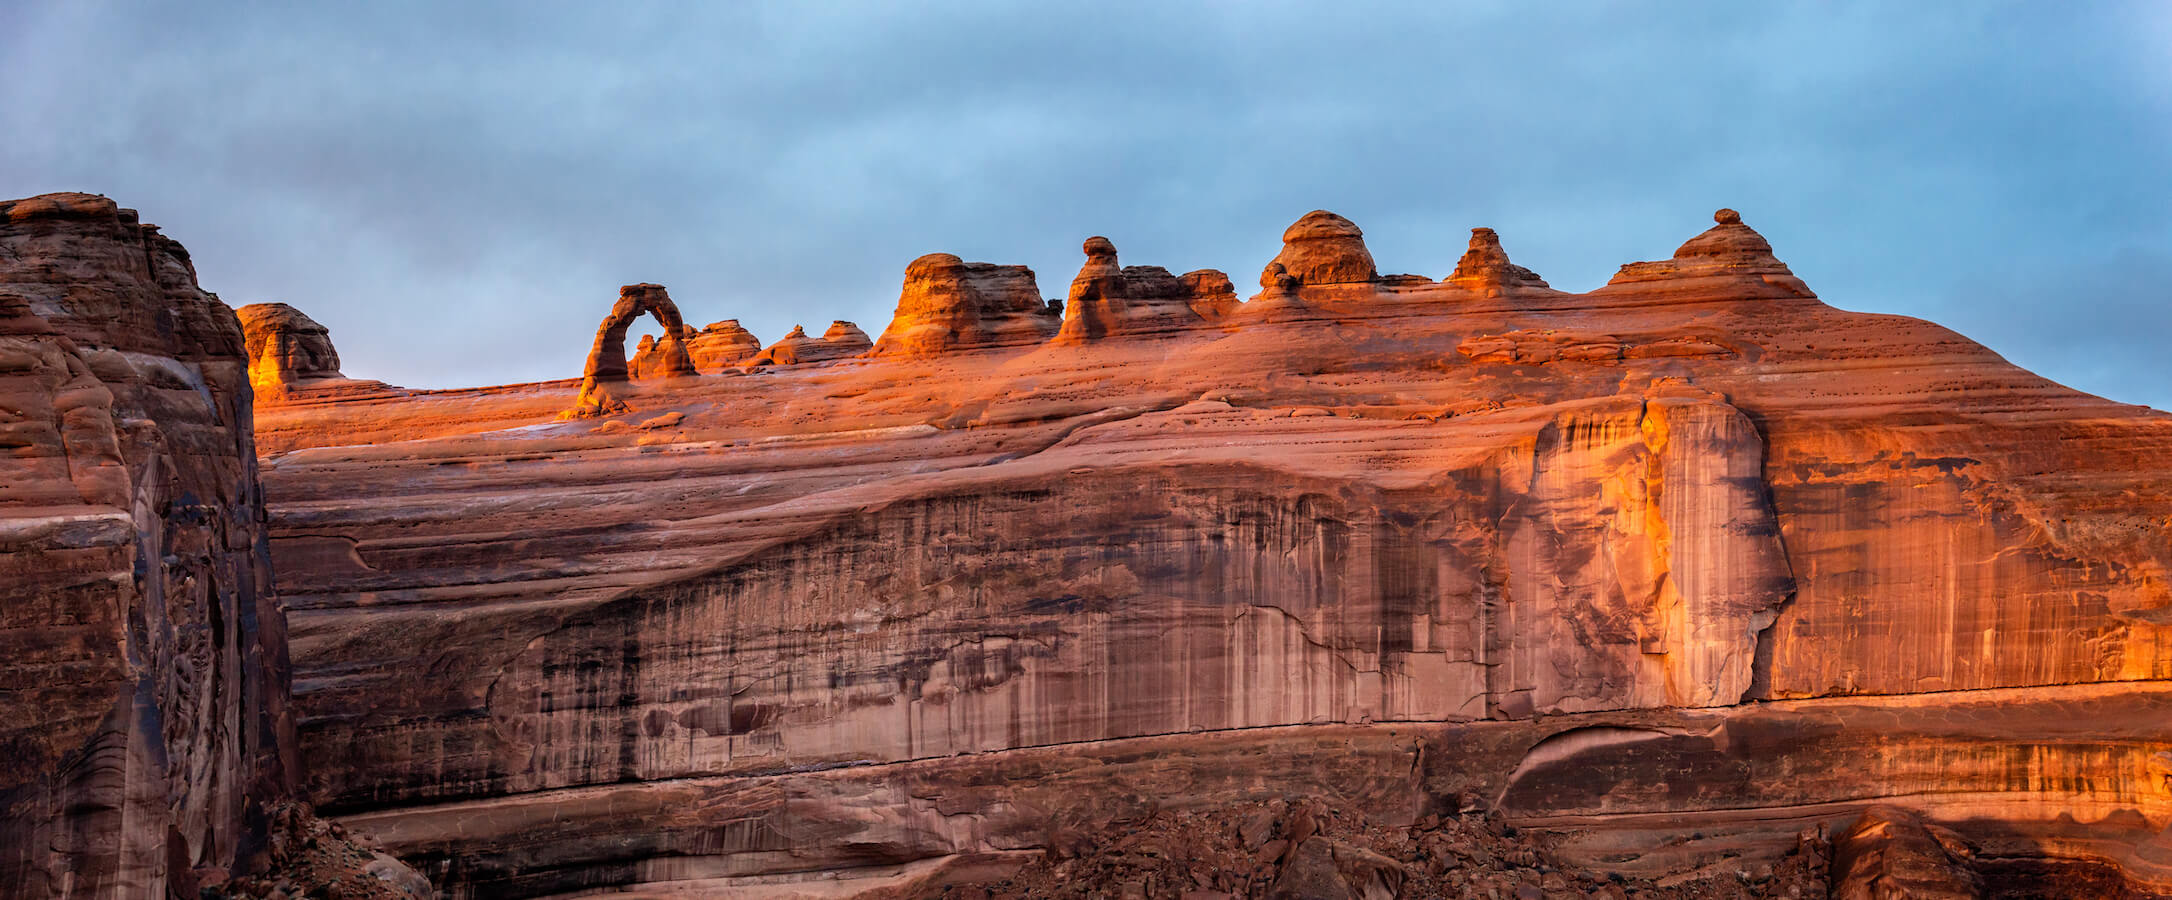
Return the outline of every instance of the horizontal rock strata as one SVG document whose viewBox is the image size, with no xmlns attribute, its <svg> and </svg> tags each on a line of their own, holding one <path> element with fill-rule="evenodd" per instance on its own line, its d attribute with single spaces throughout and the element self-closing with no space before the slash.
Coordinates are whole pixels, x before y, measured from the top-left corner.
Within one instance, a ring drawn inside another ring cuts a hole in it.
<svg viewBox="0 0 2172 900">
<path fill-rule="evenodd" d="M 1241 304 L 1213 272 L 1176 278 L 1195 324 L 1128 330 L 1141 293 L 1175 315 L 1162 274 L 1092 257 L 1072 300 L 1124 296 L 1099 334 L 1065 340 L 1027 271 L 931 255 L 909 268 L 898 315 L 867 358 L 654 388 L 636 415 L 550 424 L 580 388 L 569 382 L 270 409 L 258 417 L 275 565 L 292 611 L 295 695 L 312 799 L 436 875 L 454 896 L 542 896 L 618 886 L 711 887 L 1037 850 L 1064 817 L 1129 815 L 1148 805 L 1326 795 L 1407 824 L 1467 794 L 1585 866 L 1649 877 L 1770 863 L 1820 826 L 1837 838 L 1879 803 L 1956 834 L 1980 859 L 2078 860 L 2147 890 L 2172 890 L 2167 715 L 2172 416 L 2068 391 L 1935 324 L 1828 307 L 1734 214 L 1708 232 L 1586 294 L 1549 289 L 1481 233 L 1449 279 L 1380 278 L 1354 224 L 1321 212 L 1294 226 L 1258 297 Z"/>
</svg>

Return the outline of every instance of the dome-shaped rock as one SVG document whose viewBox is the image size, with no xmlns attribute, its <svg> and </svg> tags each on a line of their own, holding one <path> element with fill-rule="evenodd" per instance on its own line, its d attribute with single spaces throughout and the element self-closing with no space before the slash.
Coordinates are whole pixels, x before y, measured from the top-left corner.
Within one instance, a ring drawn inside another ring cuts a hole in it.
<svg viewBox="0 0 2172 900">
<path fill-rule="evenodd" d="M 1059 315 L 1042 300 L 1031 268 L 975 262 L 969 263 L 950 253 L 931 253 L 909 263 L 895 314 L 873 349 L 876 355 L 928 356 L 954 349 L 1039 343 L 1059 328 Z"/>
<path fill-rule="evenodd" d="M 1364 243 L 1362 230 L 1349 219 L 1325 210 L 1315 210 L 1306 214 L 1286 229 L 1283 235 L 1284 246 L 1272 263 L 1280 265 L 1300 285 L 1316 285 L 1371 282 L 1378 279 L 1378 272 L 1373 258 Z M 1267 274 L 1263 273 L 1262 288 L 1272 287 Z"/>
</svg>

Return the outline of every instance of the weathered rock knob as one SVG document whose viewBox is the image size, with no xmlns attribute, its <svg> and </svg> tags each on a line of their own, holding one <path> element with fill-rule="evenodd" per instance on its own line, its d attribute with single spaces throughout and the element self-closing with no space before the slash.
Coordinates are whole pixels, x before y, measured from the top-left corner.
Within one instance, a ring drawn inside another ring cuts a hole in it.
<svg viewBox="0 0 2172 900">
<path fill-rule="evenodd" d="M 1714 219 L 1716 223 L 1725 225 L 1742 223 L 1741 215 L 1736 210 L 1729 208 L 1721 208 L 1714 213 Z"/>
</svg>

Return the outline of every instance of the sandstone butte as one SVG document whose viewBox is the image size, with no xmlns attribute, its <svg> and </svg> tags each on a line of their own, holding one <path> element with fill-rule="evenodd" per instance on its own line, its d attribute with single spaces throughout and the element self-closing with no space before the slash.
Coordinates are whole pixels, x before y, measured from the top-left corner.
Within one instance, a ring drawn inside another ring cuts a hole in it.
<svg viewBox="0 0 2172 900">
<path fill-rule="evenodd" d="M 100 196 L 50 195 L 0 205 L 0 383 L 11 450 L 1 482 L 0 895 L 28 897 L 187 897 L 280 864 L 278 815 L 369 839 L 457 898 L 542 897 L 611 890 L 674 896 L 935 896 L 944 891 L 1420 896 L 1502 872 L 1507 896 L 1774 897 L 1797 874 L 1836 897 L 2153 896 L 2172 888 L 2172 416 L 2054 385 L 1939 325 L 1829 307 L 1731 210 L 1665 260 L 1631 263 L 1596 291 L 1556 291 L 1479 228 L 1447 278 L 1380 274 L 1354 222 L 1320 211 L 1298 220 L 1247 302 L 1220 272 L 1119 266 L 1114 242 L 1095 237 L 1063 303 L 1045 301 L 1030 270 L 931 254 L 908 266 L 896 316 L 873 343 L 847 323 L 762 348 L 733 321 L 693 332 L 662 286 L 630 285 L 604 319 L 581 379 L 439 392 L 344 380 L 324 329 L 289 307 L 234 315 L 198 287 L 181 247 Z M 666 335 L 629 368 L 625 329 L 654 314 Z"/>
</svg>

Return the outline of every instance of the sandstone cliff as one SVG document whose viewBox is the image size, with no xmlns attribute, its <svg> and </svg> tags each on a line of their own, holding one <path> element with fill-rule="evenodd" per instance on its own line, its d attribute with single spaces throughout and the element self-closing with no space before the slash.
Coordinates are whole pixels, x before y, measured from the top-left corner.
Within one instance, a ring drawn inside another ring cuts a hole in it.
<svg viewBox="0 0 2172 900">
<path fill-rule="evenodd" d="M 2171 416 L 2065 390 L 1933 324 L 1826 306 L 1735 213 L 1707 232 L 1585 294 L 1552 290 L 1480 230 L 1447 281 L 1380 275 L 1356 225 L 1325 212 L 1300 219 L 1247 304 L 1212 272 L 1185 276 L 1184 320 L 1158 272 L 1124 269 L 1090 242 L 1062 338 L 1028 271 L 933 255 L 911 264 L 895 319 L 869 356 L 744 378 L 683 380 L 634 416 L 537 428 L 574 399 L 571 384 L 514 385 L 474 396 L 271 409 L 259 417 L 276 566 L 293 610 L 297 692 L 312 798 L 437 876 L 454 896 L 538 896 L 609 887 L 727 891 L 1049 848 L 1054 822 L 1119 821 L 1162 809 L 1314 796 L 1408 825 L 1467 795 L 1571 864 L 1643 878 L 1770 867 L 1809 828 L 1862 841 L 1914 827 L 1849 829 L 1880 803 L 1952 832 L 1989 860 L 2070 860 L 2146 890 L 2172 890 L 2172 759 Z M 1142 292 L 1186 325 L 1129 330 Z"/>
<path fill-rule="evenodd" d="M 184 898 L 250 864 L 265 847 L 265 805 L 290 793 L 295 772 L 283 614 L 271 592 L 251 418 L 250 373 L 241 325 L 232 311 L 198 287 L 187 251 L 103 196 L 51 194 L 0 204 L 0 387 L 8 452 L 0 462 L 0 895 L 11 897 Z M 291 327 L 260 351 L 284 374 L 314 378 L 336 368 L 336 357 L 307 343 L 308 329 Z"/>
</svg>

